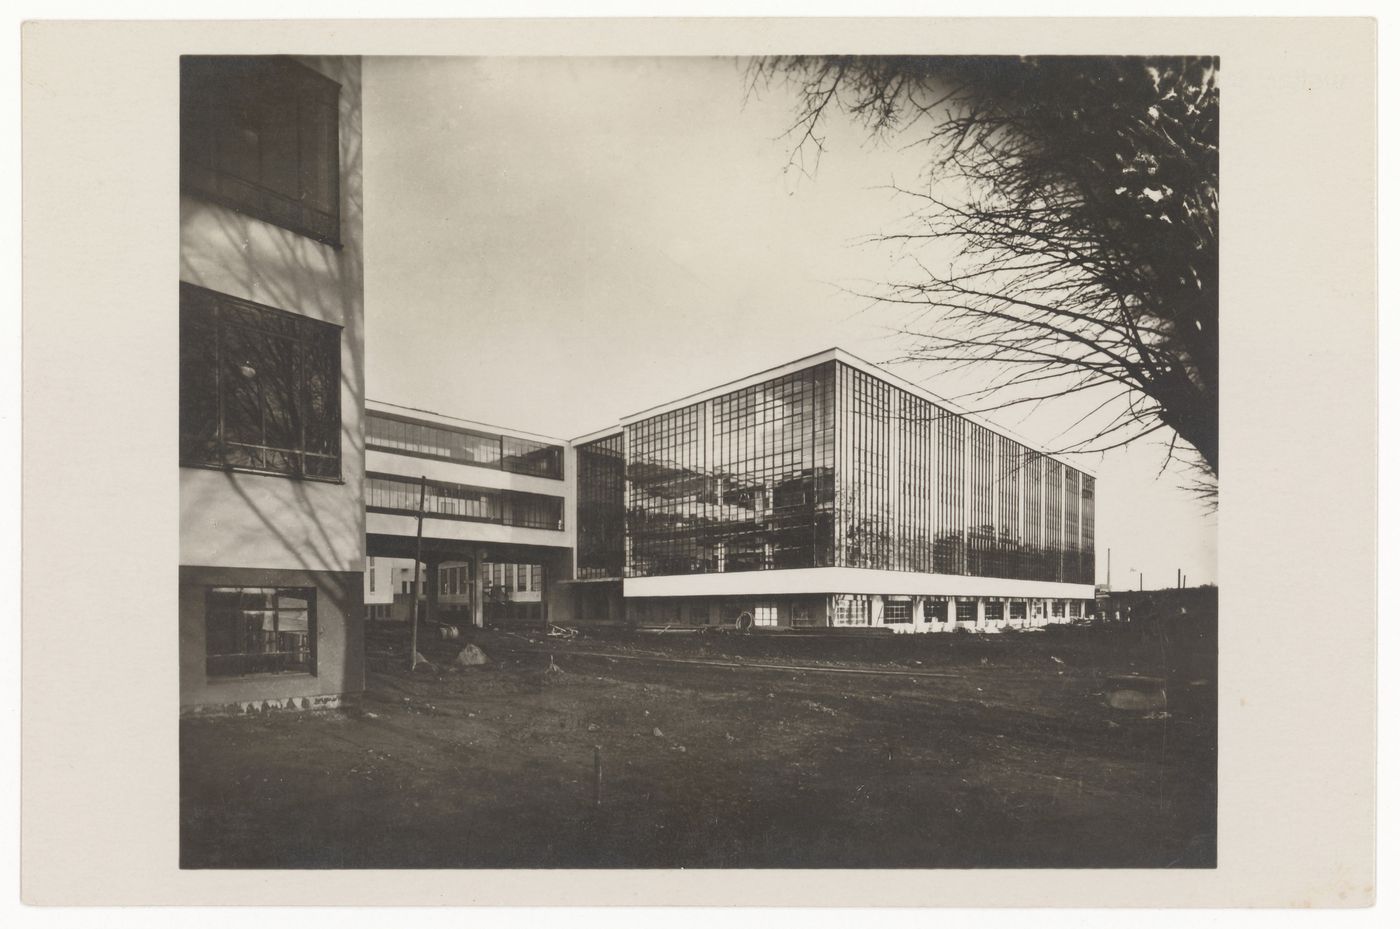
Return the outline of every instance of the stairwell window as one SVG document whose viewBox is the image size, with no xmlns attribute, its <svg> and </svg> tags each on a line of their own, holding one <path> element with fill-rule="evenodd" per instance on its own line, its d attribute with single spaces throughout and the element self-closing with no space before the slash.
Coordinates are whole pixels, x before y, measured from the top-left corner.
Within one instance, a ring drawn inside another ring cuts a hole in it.
<svg viewBox="0 0 1400 929">
<path fill-rule="evenodd" d="M 181 60 L 181 189 L 186 192 L 335 247 L 340 244 L 339 121 L 339 84 L 292 59 L 278 56 L 184 56 Z"/>
<path fill-rule="evenodd" d="M 202 288 L 180 283 L 180 462 L 182 466 L 233 469 L 332 481 L 340 480 L 341 432 L 340 397 L 340 327 Z"/>
</svg>

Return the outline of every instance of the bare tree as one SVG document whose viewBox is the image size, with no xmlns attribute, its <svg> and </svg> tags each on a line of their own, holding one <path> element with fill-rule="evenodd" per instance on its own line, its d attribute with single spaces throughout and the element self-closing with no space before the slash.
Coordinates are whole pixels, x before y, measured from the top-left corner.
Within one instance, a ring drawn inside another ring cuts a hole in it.
<svg viewBox="0 0 1400 929">
<path fill-rule="evenodd" d="M 906 247 L 918 272 L 867 295 L 876 301 L 910 308 L 911 359 L 974 366 L 988 375 L 977 395 L 984 410 L 1085 393 L 1088 408 L 1063 451 L 1103 451 L 1169 429 L 1168 460 L 1177 455 L 1200 469 L 1200 488 L 1210 496 L 1218 473 L 1218 61 L 1212 58 L 1066 57 L 781 57 L 758 60 L 749 71 L 753 86 L 784 80 L 799 88 L 794 155 L 803 167 L 823 150 L 822 122 L 832 112 L 856 119 L 878 136 L 910 133 L 929 150 L 929 175 L 921 189 L 897 188 L 917 202 L 908 230 L 878 234 L 873 239 Z M 925 259 L 936 242 L 949 242 L 957 257 L 944 272 Z"/>
</svg>

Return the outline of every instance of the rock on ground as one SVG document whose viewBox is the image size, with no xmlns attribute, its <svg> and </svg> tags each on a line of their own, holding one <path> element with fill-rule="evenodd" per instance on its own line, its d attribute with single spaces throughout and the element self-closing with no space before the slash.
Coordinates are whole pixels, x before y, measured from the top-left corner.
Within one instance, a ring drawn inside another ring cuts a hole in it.
<svg viewBox="0 0 1400 929">
<path fill-rule="evenodd" d="M 454 665 L 458 667 L 468 667 L 486 665 L 489 661 L 488 655 L 476 645 L 467 644 L 458 654 L 454 660 Z"/>
</svg>

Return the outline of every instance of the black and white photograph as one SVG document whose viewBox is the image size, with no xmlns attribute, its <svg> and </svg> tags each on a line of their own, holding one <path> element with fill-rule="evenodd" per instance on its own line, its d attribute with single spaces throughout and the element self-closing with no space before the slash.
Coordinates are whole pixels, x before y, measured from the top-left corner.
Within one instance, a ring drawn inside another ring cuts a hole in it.
<svg viewBox="0 0 1400 929">
<path fill-rule="evenodd" d="M 1219 108 L 1226 72 L 1217 58 L 1116 56 L 423 58 L 185 55 L 180 62 L 180 855 L 183 868 L 1212 868 L 1216 857 L 1216 558 Z"/>
<path fill-rule="evenodd" d="M 21 898 L 30 908 L 163 907 L 525 907 L 572 922 L 575 908 L 778 908 L 836 921 L 903 908 L 1373 907 L 1377 894 L 1381 454 L 1376 23 L 1362 18 L 820 18 L 267 19 L 255 2 L 242 20 L 28 21 L 22 36 L 22 393 L 21 628 L 14 684 L 19 732 Z"/>
</svg>

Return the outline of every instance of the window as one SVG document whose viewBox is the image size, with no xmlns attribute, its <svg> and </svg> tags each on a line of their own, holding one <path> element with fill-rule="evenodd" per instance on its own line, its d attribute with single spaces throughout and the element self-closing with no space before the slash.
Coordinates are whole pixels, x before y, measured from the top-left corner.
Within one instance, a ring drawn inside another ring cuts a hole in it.
<svg viewBox="0 0 1400 929">
<path fill-rule="evenodd" d="M 836 599 L 833 620 L 833 626 L 862 626 L 869 625 L 869 601 L 865 597 L 855 596 L 841 596 Z"/>
<path fill-rule="evenodd" d="M 520 564 L 515 567 L 516 587 L 517 591 L 523 592 L 529 590 L 528 575 L 528 565 Z"/>
<path fill-rule="evenodd" d="M 956 603 L 956 621 L 961 622 L 975 622 L 977 618 L 977 605 L 975 600 L 959 598 Z"/>
<path fill-rule="evenodd" d="M 1012 600 L 1009 604 L 1009 618 L 1013 620 L 1024 620 L 1026 617 L 1026 602 L 1023 600 Z"/>
<path fill-rule="evenodd" d="M 605 565 L 603 552 L 623 552 L 627 577 L 750 571 L 832 565 L 834 532 L 833 362 L 799 371 L 629 424 L 625 429 L 625 456 L 618 447 L 625 505 L 625 552 L 615 523 L 600 523 L 592 564 Z M 616 485 L 608 474 L 601 500 L 616 504 Z M 619 543 L 609 550 L 597 543 L 616 539 Z M 588 512 L 591 523 L 598 511 Z"/>
<path fill-rule="evenodd" d="M 1053 600 L 1051 603 L 1051 614 L 1053 618 L 1063 618 L 1065 614 L 1065 602 L 1060 600 Z"/>
<path fill-rule="evenodd" d="M 501 438 L 501 461 L 504 470 L 520 473 L 553 478 L 562 477 L 562 447 L 556 446 L 516 437 L 505 436 Z"/>
<path fill-rule="evenodd" d="M 923 604 L 923 618 L 925 622 L 934 622 L 941 623 L 946 621 L 948 613 L 947 601 L 942 599 L 924 599 Z"/>
<path fill-rule="evenodd" d="M 912 601 L 906 600 L 887 600 L 884 605 L 884 616 L 883 620 L 885 624 L 898 623 L 907 623 L 912 622 Z"/>
<path fill-rule="evenodd" d="M 754 626 L 775 627 L 778 625 L 778 611 L 776 606 L 772 604 L 758 604 L 753 609 Z"/>
<path fill-rule="evenodd" d="M 206 594 L 206 671 L 210 677 L 225 677 L 261 673 L 298 672 L 315 674 L 315 588 L 267 588 L 213 587 Z"/>
<path fill-rule="evenodd" d="M 555 530 L 563 530 L 563 498 L 515 491 L 474 487 L 439 481 L 428 481 L 422 498 L 424 515 L 434 518 L 500 523 L 509 526 Z M 420 481 L 368 471 L 365 489 L 367 510 L 417 515 L 419 509 Z"/>
<path fill-rule="evenodd" d="M 180 282 L 180 461 L 183 466 L 228 468 L 328 480 L 340 479 L 341 424 L 340 409 L 340 327 Z"/>
<path fill-rule="evenodd" d="M 988 622 L 999 622 L 1003 620 L 1004 616 L 1004 604 L 999 601 L 989 601 L 984 604 L 984 619 Z"/>
<path fill-rule="evenodd" d="M 530 565 L 530 590 L 536 592 L 541 591 L 542 585 L 542 575 L 543 573 L 542 566 L 536 565 Z"/>
<path fill-rule="evenodd" d="M 366 416 L 366 441 L 368 447 L 419 457 L 449 461 L 555 479 L 563 479 L 563 447 L 496 434 L 421 422 L 402 415 L 373 410 Z"/>
<path fill-rule="evenodd" d="M 369 589 L 371 593 L 375 592 L 376 586 L 376 577 L 375 570 L 374 559 L 371 555 L 368 559 Z"/>
<path fill-rule="evenodd" d="M 184 56 L 181 60 L 181 190 L 330 245 L 340 245 L 339 135 L 339 84 L 289 58 L 266 56 Z"/>
</svg>

